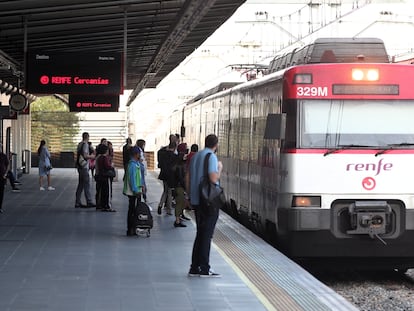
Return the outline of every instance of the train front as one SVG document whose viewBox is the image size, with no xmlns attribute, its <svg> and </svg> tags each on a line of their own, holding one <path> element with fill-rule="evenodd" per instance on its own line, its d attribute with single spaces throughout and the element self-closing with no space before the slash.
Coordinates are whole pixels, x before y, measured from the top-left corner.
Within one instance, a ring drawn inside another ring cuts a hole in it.
<svg viewBox="0 0 414 311">
<path fill-rule="evenodd" d="M 290 256 L 298 258 L 325 257 L 340 257 L 361 262 L 365 260 L 372 265 L 385 266 L 402 269 L 414 266 L 414 88 L 411 83 L 414 79 L 414 66 L 391 64 L 317 64 L 300 66 L 287 70 L 284 80 L 284 95 L 283 108 L 287 118 L 286 134 L 281 163 L 281 193 L 278 214 L 278 230 L 283 245 Z"/>
</svg>

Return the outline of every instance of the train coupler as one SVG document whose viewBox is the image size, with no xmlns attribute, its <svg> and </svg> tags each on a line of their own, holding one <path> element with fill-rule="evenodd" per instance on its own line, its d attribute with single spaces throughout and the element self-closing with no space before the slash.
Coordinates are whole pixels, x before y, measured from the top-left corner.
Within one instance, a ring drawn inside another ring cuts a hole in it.
<svg viewBox="0 0 414 311">
<path fill-rule="evenodd" d="M 390 223 L 392 210 L 390 205 L 385 201 L 356 201 L 349 206 L 348 211 L 350 215 L 350 225 L 352 230 L 348 230 L 347 234 L 369 235 L 372 239 L 376 238 L 386 245 L 386 242 L 379 235 L 387 233 L 387 227 Z"/>
</svg>

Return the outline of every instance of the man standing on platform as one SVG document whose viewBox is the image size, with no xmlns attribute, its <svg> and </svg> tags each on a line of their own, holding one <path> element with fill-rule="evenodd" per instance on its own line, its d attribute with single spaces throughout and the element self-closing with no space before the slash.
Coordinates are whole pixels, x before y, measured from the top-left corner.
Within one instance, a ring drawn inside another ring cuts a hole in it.
<svg viewBox="0 0 414 311">
<path fill-rule="evenodd" d="M 77 150 L 76 165 L 79 175 L 78 184 L 76 192 L 75 208 L 86 208 L 97 207 L 92 201 L 90 190 L 89 160 L 95 157 L 94 155 L 89 153 L 89 144 L 88 146 L 89 138 L 89 133 L 85 132 L 82 135 L 82 141 L 78 145 Z M 82 206 L 81 202 L 81 195 L 83 191 L 84 193 L 87 204 Z"/>
<path fill-rule="evenodd" d="M 210 268 L 209 261 L 211 242 L 218 217 L 219 211 L 215 213 L 206 215 L 201 209 L 199 188 L 204 172 L 204 160 L 207 154 L 211 153 L 208 163 L 208 176 L 211 182 L 217 184 L 219 180 L 222 168 L 222 163 L 217 158 L 215 152 L 218 146 L 218 139 L 216 135 L 210 134 L 205 139 L 205 149 L 195 154 L 191 160 L 189 172 L 187 179 L 189 181 L 190 197 L 190 202 L 194 209 L 195 213 L 197 230 L 192 253 L 192 261 L 188 276 L 213 277 L 220 277 L 221 275 L 212 271 Z"/>
</svg>

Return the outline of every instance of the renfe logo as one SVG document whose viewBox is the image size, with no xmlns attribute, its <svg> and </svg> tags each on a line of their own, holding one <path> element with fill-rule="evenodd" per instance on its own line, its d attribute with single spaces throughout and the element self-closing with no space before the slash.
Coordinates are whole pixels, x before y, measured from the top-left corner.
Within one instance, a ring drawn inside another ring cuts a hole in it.
<svg viewBox="0 0 414 311">
<path fill-rule="evenodd" d="M 376 172 L 375 176 L 379 175 L 382 171 L 389 171 L 392 169 L 393 165 L 392 163 L 382 163 L 384 159 L 380 159 L 377 163 L 350 163 L 346 165 L 346 171 L 371 171 Z"/>
<path fill-rule="evenodd" d="M 376 182 L 374 178 L 370 177 L 367 177 L 363 179 L 362 184 L 363 188 L 369 191 L 374 189 L 376 186 Z"/>
</svg>

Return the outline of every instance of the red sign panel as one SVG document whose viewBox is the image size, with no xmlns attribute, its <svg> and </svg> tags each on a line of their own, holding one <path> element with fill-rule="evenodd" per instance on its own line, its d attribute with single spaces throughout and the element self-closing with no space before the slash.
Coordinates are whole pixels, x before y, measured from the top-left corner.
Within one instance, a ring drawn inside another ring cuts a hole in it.
<svg viewBox="0 0 414 311">
<path fill-rule="evenodd" d="M 86 112 L 117 112 L 119 108 L 119 95 L 69 95 L 69 103 L 70 111 L 75 112 L 85 111 Z"/>
<path fill-rule="evenodd" d="M 51 94 L 121 94 L 123 93 L 122 72 L 122 53 L 56 53 L 28 52 L 27 59 L 26 88 L 28 92 L 32 93 Z"/>
</svg>

